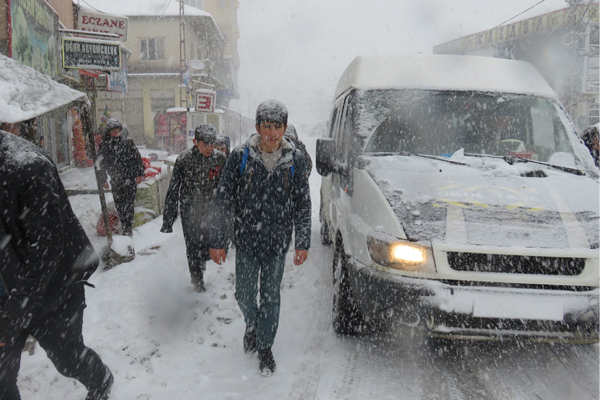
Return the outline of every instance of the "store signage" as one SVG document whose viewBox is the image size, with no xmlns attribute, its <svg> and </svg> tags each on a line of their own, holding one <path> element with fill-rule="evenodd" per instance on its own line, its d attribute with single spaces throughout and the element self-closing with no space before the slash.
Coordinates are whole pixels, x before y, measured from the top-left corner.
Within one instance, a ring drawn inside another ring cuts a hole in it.
<svg viewBox="0 0 600 400">
<path fill-rule="evenodd" d="M 77 18 L 77 26 L 78 30 L 102 33 L 118 34 L 122 40 L 127 40 L 128 18 L 123 16 L 119 16 L 89 12 L 90 11 L 79 10 Z"/>
<path fill-rule="evenodd" d="M 198 89 L 196 92 L 196 106 L 195 108 L 197 112 L 203 112 L 210 113 L 214 112 L 215 100 L 215 92 L 209 90 Z"/>
<path fill-rule="evenodd" d="M 114 92 L 127 93 L 128 89 L 127 68 L 127 58 L 123 56 L 122 61 L 122 67 L 121 71 L 114 71 L 107 75 L 107 90 Z"/>
<path fill-rule="evenodd" d="M 9 56 L 23 65 L 29 66 L 53 78 L 57 76 L 57 66 L 59 58 L 58 50 L 59 46 L 58 34 L 59 16 L 45 0 L 12 0 L 8 3 L 10 7 L 8 16 L 9 20 Z"/>
<path fill-rule="evenodd" d="M 70 68 L 83 69 L 92 69 L 107 71 L 121 71 L 121 46 L 118 42 L 79 38 L 63 38 L 63 67 L 66 69 Z"/>
</svg>

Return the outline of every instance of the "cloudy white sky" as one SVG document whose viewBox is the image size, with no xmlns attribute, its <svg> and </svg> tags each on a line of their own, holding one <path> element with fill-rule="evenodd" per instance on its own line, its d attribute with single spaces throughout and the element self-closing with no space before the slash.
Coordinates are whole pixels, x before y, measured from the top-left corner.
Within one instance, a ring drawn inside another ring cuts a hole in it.
<svg viewBox="0 0 600 400">
<path fill-rule="evenodd" d="M 279 99 L 289 107 L 291 122 L 297 124 L 327 120 L 335 86 L 340 75 L 355 56 L 362 54 L 397 54 L 432 53 L 433 46 L 467 35 L 492 28 L 536 4 L 539 0 L 283 0 L 241 0 L 238 15 L 241 35 L 238 43 L 241 60 L 239 75 L 240 100 L 232 106 L 251 118 L 260 101 L 271 98 Z M 530 11 L 510 21 L 511 22 L 568 7 L 565 0 L 545 0 Z"/>
</svg>

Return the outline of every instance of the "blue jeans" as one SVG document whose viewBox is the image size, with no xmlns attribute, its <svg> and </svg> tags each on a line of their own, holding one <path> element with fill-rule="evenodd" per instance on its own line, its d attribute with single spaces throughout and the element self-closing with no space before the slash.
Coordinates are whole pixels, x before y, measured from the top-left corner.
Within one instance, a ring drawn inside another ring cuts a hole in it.
<svg viewBox="0 0 600 400">
<path fill-rule="evenodd" d="M 236 298 L 245 320 L 247 326 L 256 329 L 257 350 L 263 350 L 272 348 L 278 326 L 280 307 L 280 287 L 283 275 L 285 262 L 285 253 L 268 256 L 256 256 L 241 252 L 238 250 L 236 254 Z M 257 302 L 258 293 L 259 297 Z"/>
</svg>

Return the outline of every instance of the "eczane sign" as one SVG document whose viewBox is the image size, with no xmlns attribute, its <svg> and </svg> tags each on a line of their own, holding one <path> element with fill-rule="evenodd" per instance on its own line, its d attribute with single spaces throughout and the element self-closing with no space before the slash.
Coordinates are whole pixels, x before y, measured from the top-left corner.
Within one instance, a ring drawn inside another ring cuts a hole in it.
<svg viewBox="0 0 600 400">
<path fill-rule="evenodd" d="M 116 34 L 120 36 L 122 40 L 127 40 L 128 17 L 107 14 L 103 14 L 80 10 L 77 19 L 78 24 L 77 28 L 80 30 L 94 32 Z"/>
</svg>

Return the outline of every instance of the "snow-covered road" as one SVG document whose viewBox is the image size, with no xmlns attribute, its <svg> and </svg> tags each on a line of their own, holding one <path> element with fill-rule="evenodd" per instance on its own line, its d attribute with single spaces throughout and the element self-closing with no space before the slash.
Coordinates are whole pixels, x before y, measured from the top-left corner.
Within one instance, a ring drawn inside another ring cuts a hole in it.
<svg viewBox="0 0 600 400">
<path fill-rule="evenodd" d="M 274 376 L 266 379 L 259 374 L 257 358 L 246 358 L 242 349 L 244 322 L 234 297 L 234 258 L 232 253 L 222 267 L 209 262 L 206 276 L 207 292 L 200 294 L 191 291 L 181 224 L 177 221 L 172 234 L 159 233 L 162 217 L 134 230 L 135 260 L 108 271 L 98 271 L 91 280 L 97 288 L 88 290 L 84 329 L 85 342 L 97 351 L 116 376 L 112 400 L 142 400 L 243 399 L 247 400 L 312 399 L 545 399 L 599 399 L 598 345 L 568 345 L 500 343 L 458 343 L 448 349 L 432 348 L 427 340 L 407 327 L 391 329 L 380 334 L 356 338 L 340 337 L 333 332 L 331 321 L 331 248 L 320 245 L 318 215 L 320 177 L 313 171 L 311 182 L 313 209 L 312 247 L 306 265 L 294 266 L 289 253 L 283 283 L 280 325 L 273 350 L 278 367 Z M 33 356 L 23 353 L 19 384 L 24 400 L 72 400 L 85 398 L 83 385 L 59 375 L 39 346 Z M 105 242 L 93 229 L 99 208 L 97 196 L 80 195 L 71 198 L 74 208 L 99 252 Z M 305 138 L 308 150 L 313 154 L 315 138 Z"/>
</svg>

